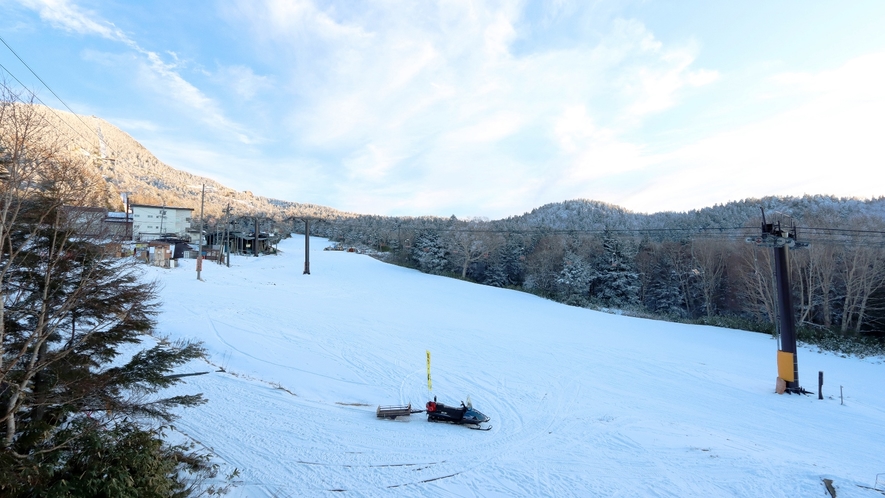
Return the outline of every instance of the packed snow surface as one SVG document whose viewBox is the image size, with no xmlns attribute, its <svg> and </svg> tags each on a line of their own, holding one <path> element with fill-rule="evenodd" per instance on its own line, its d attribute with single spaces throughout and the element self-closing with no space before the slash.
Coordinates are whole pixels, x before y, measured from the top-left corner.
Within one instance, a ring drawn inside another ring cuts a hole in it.
<svg viewBox="0 0 885 498">
<path fill-rule="evenodd" d="M 215 454 L 223 474 L 238 470 L 230 496 L 481 496 L 828 497 L 822 479 L 832 479 L 839 497 L 876 497 L 876 474 L 885 472 L 885 367 L 881 358 L 856 359 L 801 348 L 798 356 L 801 386 L 816 393 L 819 370 L 825 373 L 824 395 L 775 395 L 777 343 L 770 336 L 743 331 L 632 318 L 561 305 L 526 293 L 483 286 L 386 264 L 365 255 L 322 250 L 328 241 L 311 238 L 310 275 L 304 275 L 304 237 L 283 240 L 278 256 L 233 256 L 229 268 L 206 262 L 198 282 L 193 260 L 171 270 L 149 268 L 147 276 L 162 283 L 158 332 L 168 338 L 201 340 L 209 352 L 208 362 L 194 361 L 180 371 L 212 373 L 188 378 L 168 394 L 203 392 L 209 401 L 205 405 L 181 411 L 175 434 L 193 439 Z M 492 430 L 483 432 L 449 424 L 427 422 L 424 413 L 393 420 L 376 419 L 376 406 L 408 404 L 419 410 L 432 398 L 455 405 L 470 396 L 474 407 L 491 417 Z M 432 391 L 428 390 L 426 352 L 431 352 Z"/>
</svg>

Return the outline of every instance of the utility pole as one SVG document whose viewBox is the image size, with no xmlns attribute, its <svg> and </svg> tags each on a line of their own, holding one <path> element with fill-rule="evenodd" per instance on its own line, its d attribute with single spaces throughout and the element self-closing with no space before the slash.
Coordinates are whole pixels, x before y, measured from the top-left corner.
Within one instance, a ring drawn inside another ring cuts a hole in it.
<svg viewBox="0 0 885 498">
<path fill-rule="evenodd" d="M 218 226 L 218 220 L 216 220 L 214 224 L 213 251 L 215 251 L 214 246 L 219 246 L 219 253 L 216 253 L 216 264 L 221 265 L 223 264 L 222 258 L 218 257 L 224 252 L 221 248 L 222 244 L 219 243 L 220 239 L 220 230 Z"/>
<path fill-rule="evenodd" d="M 260 233 L 259 228 L 259 221 L 257 216 L 253 218 L 254 220 L 254 234 L 253 249 L 253 253 L 254 257 L 258 257 L 258 253 L 259 233 Z"/>
<path fill-rule="evenodd" d="M 196 263 L 197 280 L 201 280 L 202 259 L 203 241 L 203 216 L 205 193 L 205 184 L 202 184 L 201 201 L 201 205 L 199 223 L 199 231 L 198 238 L 199 238 L 197 262 Z"/>
<path fill-rule="evenodd" d="M 159 238 L 164 238 L 164 223 L 166 215 L 166 205 L 164 200 L 164 202 L 160 212 L 160 229 Z M 202 210 L 201 212 L 201 217 L 202 215 Z"/>
<path fill-rule="evenodd" d="M 310 227 L 310 221 L 309 217 L 304 219 L 305 225 L 305 263 L 303 275 L 304 274 L 310 275 L 309 258 L 309 249 Z"/>
<path fill-rule="evenodd" d="M 225 232 L 224 243 L 223 247 L 226 249 L 225 253 L 226 265 L 229 269 L 230 265 L 230 250 L 231 250 L 229 241 L 230 215 L 230 203 L 228 203 L 225 212 Z"/>
<path fill-rule="evenodd" d="M 777 295 L 778 321 L 778 329 L 780 337 L 780 348 L 778 352 L 778 377 L 787 383 L 785 392 L 794 393 L 807 393 L 799 384 L 797 352 L 797 342 L 795 326 L 795 319 L 789 277 L 788 255 L 787 248 L 796 248 L 807 247 L 807 243 L 797 241 L 797 230 L 792 221 L 789 228 L 782 228 L 780 221 L 775 224 L 767 224 L 763 210 L 762 232 L 760 236 L 747 238 L 747 242 L 754 243 L 758 246 L 772 248 L 775 265 L 775 275 Z"/>
<path fill-rule="evenodd" d="M 125 223 L 124 238 L 129 241 L 134 241 L 134 234 L 132 228 L 132 221 L 129 195 L 133 193 L 129 191 L 119 192 L 124 202 L 125 218 Z"/>
</svg>

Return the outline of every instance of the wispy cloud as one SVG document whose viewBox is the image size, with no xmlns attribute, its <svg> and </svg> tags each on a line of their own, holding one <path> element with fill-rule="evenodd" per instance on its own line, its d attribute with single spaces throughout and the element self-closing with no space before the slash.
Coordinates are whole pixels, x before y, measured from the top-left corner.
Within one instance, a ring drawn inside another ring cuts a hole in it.
<svg viewBox="0 0 885 498">
<path fill-rule="evenodd" d="M 667 154 L 648 159 L 649 168 L 643 172 L 646 181 L 637 181 L 635 185 L 643 185 L 634 195 L 625 197 L 624 204 L 639 210 L 686 210 L 718 202 L 770 195 L 826 194 L 866 198 L 880 196 L 885 178 L 885 161 L 881 144 L 885 131 L 885 98 L 880 90 L 885 86 L 885 51 L 855 58 L 837 68 L 814 73 L 779 73 L 770 78 L 769 93 L 804 97 L 798 105 L 775 115 L 704 139 Z M 675 185 L 683 192 L 677 196 L 671 195 Z"/>
<path fill-rule="evenodd" d="M 252 144 L 257 141 L 251 137 L 251 133 L 228 118 L 216 101 L 209 97 L 181 75 L 175 63 L 167 63 L 157 53 L 139 49 L 144 58 L 139 62 L 139 84 L 145 88 L 161 95 L 167 95 L 196 114 L 198 120 L 211 127 L 233 136 L 242 144 Z"/>
<path fill-rule="evenodd" d="M 111 23 L 103 19 L 95 12 L 78 6 L 66 0 L 19 0 L 20 4 L 38 12 L 42 19 L 57 28 L 80 34 L 93 35 L 134 46 L 134 42 L 130 39 L 119 29 Z"/>
<path fill-rule="evenodd" d="M 253 100 L 262 91 L 272 88 L 272 81 L 270 77 L 255 74 L 251 68 L 241 65 L 232 65 L 230 66 L 220 66 L 216 72 L 212 74 L 213 79 L 217 82 L 231 88 L 237 96 L 246 100 Z"/>
<path fill-rule="evenodd" d="M 175 152 L 176 167 L 210 171 L 257 192 L 260 180 L 266 195 L 322 203 L 351 211 L 504 216 L 568 198 L 594 198 L 638 210 L 687 209 L 741 197 L 826 190 L 837 195 L 875 195 L 885 170 L 877 144 L 883 134 L 883 54 L 872 54 L 823 71 L 794 70 L 800 66 L 788 58 L 767 65 L 768 47 L 711 50 L 711 31 L 655 18 L 656 33 L 637 16 L 659 11 L 641 7 L 624 9 L 622 3 L 563 0 L 456 0 L 357 2 L 306 0 L 231 1 L 214 4 L 201 25 L 214 33 L 177 31 L 184 48 L 159 45 L 164 37 L 135 38 L 77 0 L 19 0 L 57 30 L 110 41 L 124 48 L 119 55 L 86 47 L 79 53 L 110 66 L 125 63 L 141 86 L 175 104 L 162 129 L 147 132 L 169 152 L 180 139 L 183 150 L 199 144 L 200 153 Z M 228 147 L 223 156 L 204 153 L 220 141 L 251 145 Z M 189 137 L 160 136 L 188 126 Z M 708 20 L 721 11 L 713 9 L 698 18 Z M 213 14 L 229 25 L 211 26 Z M 190 116 L 187 126 L 174 121 L 183 115 Z"/>
<path fill-rule="evenodd" d="M 36 11 L 41 19 L 58 29 L 85 35 L 96 36 L 123 44 L 140 55 L 138 63 L 140 81 L 147 82 L 146 86 L 165 98 L 169 98 L 191 110 L 205 124 L 235 137 L 239 142 L 247 144 L 255 142 L 248 131 L 228 118 L 216 102 L 183 77 L 178 68 L 179 60 L 174 52 L 166 52 L 173 61 L 167 63 L 159 53 L 142 48 L 138 43 L 111 22 L 104 19 L 99 13 L 83 8 L 68 0 L 19 0 L 22 5 Z"/>
<path fill-rule="evenodd" d="M 471 196 L 463 187 L 464 178 L 484 178 L 503 189 L 520 190 L 520 185 L 543 185 L 528 202 L 538 202 L 540 196 L 587 192 L 594 179 L 609 172 L 642 168 L 641 149 L 624 138 L 649 116 L 675 106 L 682 91 L 716 81 L 716 70 L 693 68 L 697 47 L 667 47 L 636 20 L 617 20 L 601 40 L 581 39 L 569 46 L 517 54 L 511 48 L 520 36 L 524 4 L 518 1 L 413 3 L 393 2 L 353 9 L 321 8 L 309 1 L 256 3 L 242 1 L 228 10 L 228 16 L 247 26 L 257 50 L 286 53 L 286 66 L 295 70 L 288 76 L 300 105 L 291 108 L 288 122 L 305 147 L 341 152 L 347 176 L 360 179 L 361 206 L 345 205 L 349 209 L 386 211 L 392 200 L 387 189 L 390 180 L 408 182 L 415 190 L 399 194 L 422 203 L 434 192 L 449 191 L 450 203 Z M 553 2 L 552 10 L 575 9 L 574 5 Z M 571 119 L 569 112 L 583 112 L 582 119 Z M 475 197 L 491 199 L 487 189 Z"/>
</svg>

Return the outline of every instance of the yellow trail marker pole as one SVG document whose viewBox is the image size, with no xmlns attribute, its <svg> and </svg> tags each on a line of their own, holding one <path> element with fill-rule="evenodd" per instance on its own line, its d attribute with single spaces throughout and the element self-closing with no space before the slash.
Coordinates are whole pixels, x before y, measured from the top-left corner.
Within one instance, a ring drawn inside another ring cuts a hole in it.
<svg viewBox="0 0 885 498">
<path fill-rule="evenodd" d="M 427 380 L 428 390 L 432 392 L 431 370 L 431 354 L 429 350 L 426 351 L 427 367 Z"/>
</svg>

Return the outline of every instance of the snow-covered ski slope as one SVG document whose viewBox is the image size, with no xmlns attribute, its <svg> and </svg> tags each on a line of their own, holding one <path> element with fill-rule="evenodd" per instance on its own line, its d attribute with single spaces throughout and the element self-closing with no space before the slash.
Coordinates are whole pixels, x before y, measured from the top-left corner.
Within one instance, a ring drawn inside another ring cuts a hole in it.
<svg viewBox="0 0 885 498">
<path fill-rule="evenodd" d="M 213 371 L 207 375 L 190 377 L 173 392 L 203 392 L 210 402 L 184 411 L 174 427 L 215 452 L 224 472 L 239 469 L 233 496 L 459 496 L 825 497 L 822 478 L 833 478 L 839 497 L 874 497 L 882 494 L 858 486 L 874 486 L 877 473 L 885 472 L 885 366 L 881 358 L 860 360 L 800 349 L 800 384 L 816 392 L 818 371 L 825 371 L 824 401 L 815 396 L 775 395 L 776 343 L 769 335 L 632 318 L 565 306 L 532 295 L 423 274 L 352 253 L 323 251 L 326 240 L 311 239 L 311 275 L 303 275 L 303 236 L 283 241 L 280 256 L 233 257 L 231 269 L 207 263 L 198 282 L 193 260 L 171 270 L 151 268 L 146 276 L 162 282 L 159 332 L 169 337 L 203 340 L 214 366 L 194 361 L 181 371 Z M 450 405 L 470 397 L 477 408 L 491 417 L 491 432 L 427 422 L 423 413 L 398 421 L 376 419 L 375 406 L 410 403 L 419 409 L 433 396 Z M 432 393 L 427 388 L 426 352 L 432 353 Z M 840 386 L 844 386 L 844 405 L 840 404 Z"/>
</svg>

